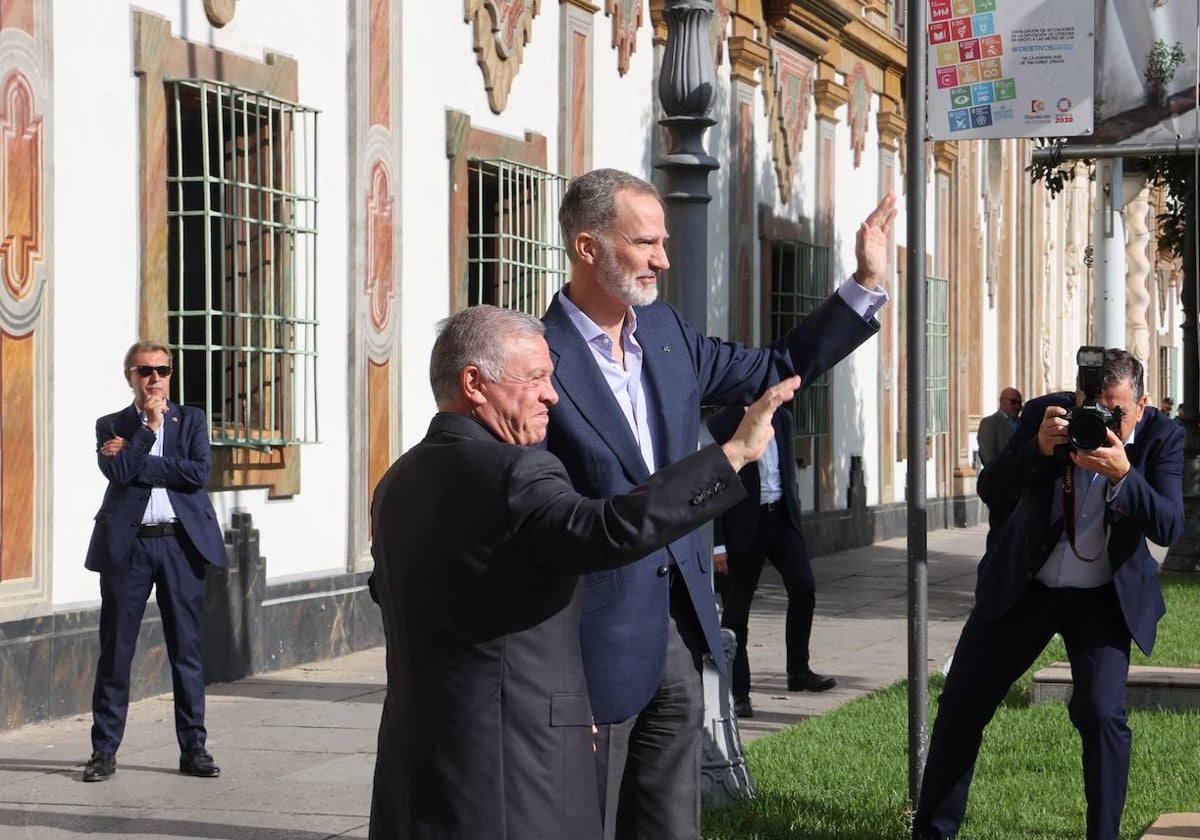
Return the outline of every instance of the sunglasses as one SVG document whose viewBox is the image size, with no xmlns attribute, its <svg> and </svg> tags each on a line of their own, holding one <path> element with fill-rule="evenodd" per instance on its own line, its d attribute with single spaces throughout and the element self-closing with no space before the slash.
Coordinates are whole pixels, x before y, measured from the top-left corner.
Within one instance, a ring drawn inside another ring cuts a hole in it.
<svg viewBox="0 0 1200 840">
<path fill-rule="evenodd" d="M 152 366 L 146 365 L 142 365 L 129 368 L 129 372 L 136 372 L 141 378 L 148 378 L 152 373 L 156 373 L 161 378 L 167 378 L 172 374 L 173 368 L 169 365 Z"/>
</svg>

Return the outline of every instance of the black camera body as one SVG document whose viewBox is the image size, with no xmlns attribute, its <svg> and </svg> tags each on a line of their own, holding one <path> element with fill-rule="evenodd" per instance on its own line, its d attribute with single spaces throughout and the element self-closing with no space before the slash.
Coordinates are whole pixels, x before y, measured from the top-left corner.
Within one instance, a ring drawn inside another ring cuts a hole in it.
<svg viewBox="0 0 1200 840">
<path fill-rule="evenodd" d="M 1110 429 L 1119 435 L 1124 410 L 1119 406 L 1111 410 L 1099 405 L 1098 401 L 1104 387 L 1103 367 L 1105 348 L 1094 346 L 1081 346 L 1077 352 L 1078 386 L 1084 397 L 1083 403 L 1067 410 L 1065 417 L 1067 423 L 1068 443 L 1056 446 L 1056 455 L 1065 459 L 1069 457 L 1069 453 L 1076 450 L 1091 451 L 1108 445 L 1107 433 Z"/>
</svg>

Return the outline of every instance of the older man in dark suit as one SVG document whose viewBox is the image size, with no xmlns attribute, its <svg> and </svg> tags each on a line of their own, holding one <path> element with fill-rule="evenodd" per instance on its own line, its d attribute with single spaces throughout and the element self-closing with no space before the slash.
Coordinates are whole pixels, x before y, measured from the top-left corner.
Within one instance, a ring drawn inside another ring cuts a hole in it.
<svg viewBox="0 0 1200 840">
<path fill-rule="evenodd" d="M 1000 451 L 1005 446 L 1017 427 L 1023 403 L 1022 394 L 1014 388 L 1009 387 L 1002 390 L 999 399 L 999 407 L 997 411 L 981 419 L 977 434 L 978 449 L 981 466 L 986 466 Z"/>
<path fill-rule="evenodd" d="M 593 754 L 593 722 L 580 654 L 580 573 L 624 565 L 694 528 L 745 496 L 735 472 L 760 454 L 770 436 L 770 414 L 800 384 L 794 378 L 775 387 L 748 411 L 746 420 L 728 444 L 705 449 L 657 474 L 629 494 L 606 501 L 586 499 L 574 491 L 559 460 L 535 446 L 543 441 L 556 393 L 551 384 L 552 364 L 540 321 L 515 311 L 479 305 L 445 320 L 434 345 L 430 376 L 438 408 L 425 439 L 395 462 L 377 486 L 372 506 L 375 591 L 383 613 L 387 643 L 388 691 L 380 728 L 370 830 L 372 839 L 425 838 L 432 840 L 597 840 L 601 832 Z"/>
<path fill-rule="evenodd" d="M 1166 547 L 1182 534 L 1184 519 L 1182 498 L 1183 430 L 1146 402 L 1142 364 L 1124 350 L 1105 351 L 1098 405 L 1121 414 L 1118 432 L 1107 428 L 1106 443 L 1092 450 L 1074 449 L 1064 458 L 1062 447 L 1068 443 L 1067 409 L 1082 402 L 1083 393 L 1053 393 L 1030 402 L 1010 443 L 979 475 L 979 493 L 986 502 L 1015 503 L 1015 508 L 980 563 L 973 611 L 964 626 L 940 700 L 914 823 L 914 838 L 954 838 L 966 811 L 968 791 L 984 729 L 1012 684 L 1031 665 L 1056 632 L 1064 638 L 1074 686 L 1068 712 L 1082 739 L 1088 840 L 1117 840 L 1126 792 L 1132 740 L 1123 703 L 1132 641 L 1148 656 L 1165 608 L 1147 539 Z"/>
<path fill-rule="evenodd" d="M 123 736 L 128 706 L 131 664 L 145 607 L 152 585 L 156 593 L 173 678 L 176 734 L 181 752 L 179 770 L 188 775 L 213 778 L 221 772 L 206 749 L 204 680 L 201 653 L 201 615 L 205 594 L 205 564 L 223 567 L 227 562 L 223 536 L 205 489 L 211 468 L 208 422 L 203 410 L 168 402 L 173 360 L 169 348 L 160 342 L 143 341 L 133 345 L 125 355 L 124 375 L 134 394 L 133 404 L 96 422 L 98 466 L 109 482 L 93 531 L 85 566 L 101 575 L 100 653 L 93 697 L 92 756 L 84 770 L 83 781 L 103 781 L 115 773 L 117 751 Z"/>
<path fill-rule="evenodd" d="M 747 646 L 750 607 L 765 561 L 769 559 L 781 576 L 788 600 L 785 628 L 787 686 L 789 691 L 825 691 L 837 686 L 835 677 L 815 673 L 810 669 L 809 647 L 815 607 L 815 581 L 800 523 L 800 510 L 797 495 L 794 444 L 795 427 L 790 410 L 781 406 L 773 416 L 774 437 L 763 456 L 738 472 L 749 497 L 718 518 L 714 530 L 714 570 L 722 576 L 716 579 L 722 598 L 721 626 L 734 631 L 737 641 L 730 684 L 738 717 L 753 717 L 753 709 L 749 694 L 751 682 Z M 716 443 L 727 440 L 743 416 L 744 409 L 736 406 L 720 409 L 709 417 L 706 424 Z"/>
<path fill-rule="evenodd" d="M 656 301 L 658 272 L 668 269 L 665 220 L 661 199 L 652 185 L 627 173 L 604 168 L 580 176 L 570 183 L 560 207 L 560 223 L 571 268 L 571 281 L 552 301 L 543 319 L 555 367 L 554 384 L 562 400 L 553 408 L 546 446 L 562 460 L 575 487 L 586 496 L 601 497 L 627 492 L 657 469 L 687 456 L 698 444 L 701 405 L 744 405 L 780 378 L 798 375 L 807 383 L 836 364 L 879 329 L 875 314 L 888 300 L 879 284 L 887 271 L 890 229 L 896 214 L 895 196 L 889 194 L 861 225 L 856 238 L 856 274 L 781 339 L 766 348 L 750 348 L 702 335 L 668 304 Z M 703 538 L 694 532 L 622 569 L 591 574 L 585 582 L 582 642 L 587 681 L 599 729 L 597 759 L 606 837 L 694 840 L 700 833 L 700 746 L 703 723 L 701 656 L 709 652 L 722 670 L 725 665 Z M 680 277 L 678 283 L 703 283 L 703 277 Z"/>
</svg>

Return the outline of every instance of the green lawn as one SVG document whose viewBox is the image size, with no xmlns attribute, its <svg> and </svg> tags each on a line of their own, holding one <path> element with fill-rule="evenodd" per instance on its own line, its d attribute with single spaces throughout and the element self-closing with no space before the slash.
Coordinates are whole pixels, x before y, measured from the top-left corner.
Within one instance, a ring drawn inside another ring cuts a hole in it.
<svg viewBox="0 0 1200 840">
<path fill-rule="evenodd" d="M 837 710 L 758 741 L 747 748 L 747 760 L 758 789 L 758 798 L 719 812 L 705 811 L 703 823 L 705 840 L 792 840 L 908 840 L 910 824 L 907 784 L 907 695 L 904 681 L 885 690 L 851 702 Z M 1048 663 L 1067 659 L 1058 639 L 1016 684 L 986 732 L 960 840 L 1080 840 L 1085 822 L 1079 740 L 1062 704 L 1032 706 L 1029 701 L 1032 672 Z M 1138 838 L 1162 812 L 1200 812 L 1200 712 L 1180 713 L 1130 711 L 1130 725 L 1134 733 L 1132 765 L 1122 838 Z M 1151 661 L 1136 653 L 1133 664 L 1200 667 L 1200 581 L 1194 576 L 1164 576 L 1161 580 L 1169 612 L 1159 626 L 1158 643 Z M 931 722 L 943 680 L 937 675 L 930 682 Z"/>
</svg>

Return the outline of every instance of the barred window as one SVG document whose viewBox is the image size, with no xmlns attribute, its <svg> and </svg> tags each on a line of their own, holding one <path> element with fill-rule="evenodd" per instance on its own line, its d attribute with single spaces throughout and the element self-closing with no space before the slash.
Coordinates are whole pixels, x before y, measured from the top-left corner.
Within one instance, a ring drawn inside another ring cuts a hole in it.
<svg viewBox="0 0 1200 840">
<path fill-rule="evenodd" d="M 467 246 L 468 306 L 484 303 L 520 310 L 539 317 L 544 313 L 552 296 L 564 283 L 567 276 L 566 255 L 558 225 L 557 211 L 567 178 L 542 169 L 505 160 L 471 159 L 468 164 L 469 181 Z"/>
<path fill-rule="evenodd" d="M 831 248 L 796 240 L 774 240 L 771 244 L 771 265 L 768 325 L 768 341 L 774 341 L 781 337 L 825 300 L 832 291 Z M 829 379 L 823 375 L 812 382 L 804 383 L 804 389 L 794 402 L 793 411 L 795 417 L 797 441 L 829 436 Z"/>
<path fill-rule="evenodd" d="M 168 113 L 168 337 L 174 351 L 179 402 L 205 409 L 211 422 L 213 445 L 263 447 L 317 442 L 316 381 L 317 345 L 316 282 L 317 232 L 316 111 L 285 100 L 213 80 L 166 80 Z"/>
<path fill-rule="evenodd" d="M 932 436 L 946 434 L 949 430 L 949 279 L 927 276 L 926 284 L 927 422 L 927 435 Z"/>
</svg>

